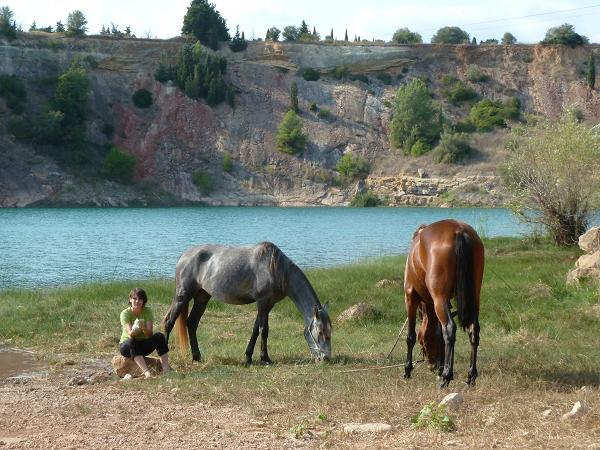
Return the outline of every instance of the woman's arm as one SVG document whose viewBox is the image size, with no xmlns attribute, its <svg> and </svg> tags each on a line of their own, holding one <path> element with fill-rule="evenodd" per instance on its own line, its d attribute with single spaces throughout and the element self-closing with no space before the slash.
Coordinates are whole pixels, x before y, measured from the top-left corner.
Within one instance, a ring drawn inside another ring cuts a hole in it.
<svg viewBox="0 0 600 450">
<path fill-rule="evenodd" d="M 153 332 L 153 324 L 152 320 L 147 320 L 141 325 L 140 330 L 147 337 L 148 337 L 152 336 Z"/>
<path fill-rule="evenodd" d="M 133 331 L 132 324 L 128 323 L 125 323 L 125 325 L 127 333 L 130 337 L 134 337 L 139 335 L 142 333 L 142 329 L 141 328 L 137 328 L 134 330 Z"/>
</svg>

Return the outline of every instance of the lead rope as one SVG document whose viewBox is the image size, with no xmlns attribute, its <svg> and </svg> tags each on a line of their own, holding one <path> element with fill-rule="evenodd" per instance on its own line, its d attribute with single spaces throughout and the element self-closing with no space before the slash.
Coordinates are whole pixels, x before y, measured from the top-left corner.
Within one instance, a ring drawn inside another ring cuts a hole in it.
<svg viewBox="0 0 600 450">
<path fill-rule="evenodd" d="M 408 321 L 408 317 L 407 317 L 404 323 L 399 332 L 395 342 L 392 348 L 389 352 L 385 359 L 388 360 L 389 360 L 390 357 L 395 348 L 398 343 L 403 331 L 406 326 Z"/>
</svg>

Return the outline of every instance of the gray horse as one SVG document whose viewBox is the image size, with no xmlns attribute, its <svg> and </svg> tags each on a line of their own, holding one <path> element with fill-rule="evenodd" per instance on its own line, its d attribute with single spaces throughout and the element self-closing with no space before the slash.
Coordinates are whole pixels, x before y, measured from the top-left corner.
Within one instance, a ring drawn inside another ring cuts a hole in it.
<svg viewBox="0 0 600 450">
<path fill-rule="evenodd" d="M 331 355 L 331 323 L 326 309 L 322 307 L 314 290 L 303 272 L 276 246 L 268 241 L 253 246 L 237 247 L 218 245 L 207 245 L 192 247 L 181 255 L 176 266 L 176 291 L 171 305 L 164 319 L 167 341 L 176 321 L 180 345 L 185 348 L 189 339 L 193 361 L 199 361 L 201 357 L 196 334 L 199 322 L 211 297 L 228 304 L 241 305 L 256 302 L 258 311 L 252 334 L 246 349 L 246 365 L 251 365 L 255 344 L 260 333 L 262 340 L 260 359 L 262 364 L 272 364 L 267 348 L 269 313 L 275 304 L 287 296 L 290 297 L 304 318 L 305 326 L 304 336 L 314 357 L 329 359 Z M 188 304 L 193 297 L 194 303 L 188 316 Z"/>
</svg>

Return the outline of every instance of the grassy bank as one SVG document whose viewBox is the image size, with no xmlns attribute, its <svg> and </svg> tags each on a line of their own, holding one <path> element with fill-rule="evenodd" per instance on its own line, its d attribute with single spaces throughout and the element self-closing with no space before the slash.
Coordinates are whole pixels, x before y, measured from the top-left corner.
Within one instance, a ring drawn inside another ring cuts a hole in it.
<svg viewBox="0 0 600 450">
<path fill-rule="evenodd" d="M 332 343 L 335 360 L 328 364 L 311 362 L 304 338 L 302 320 L 291 301 L 285 299 L 271 312 L 269 350 L 275 366 L 243 368 L 243 354 L 255 316 L 255 306 L 231 306 L 211 301 L 198 332 L 203 362 L 191 365 L 189 353 L 171 352 L 177 374 L 168 379 L 119 386 L 143 391 L 151 398 L 155 390 L 177 388 L 174 397 L 180 402 L 203 399 L 226 404 L 250 405 L 256 418 L 270 417 L 301 434 L 308 429 L 325 429 L 342 421 L 382 421 L 403 425 L 428 402 L 440 398 L 434 375 L 421 364 L 415 369 L 413 379 L 404 381 L 402 367 L 384 368 L 404 361 L 404 335 L 390 361 L 384 361 L 405 318 L 401 282 L 382 288 L 375 286 L 379 280 L 401 278 L 405 258 L 392 256 L 343 267 L 306 272 L 323 303 L 328 301 L 334 328 Z M 481 331 L 478 386 L 468 392 L 470 407 L 456 418 L 458 432 L 472 445 L 491 446 L 490 436 L 510 445 L 572 445 L 572 439 L 599 439 L 600 348 L 598 341 L 600 310 L 597 287 L 591 284 L 573 288 L 565 288 L 565 276 L 581 252 L 574 249 L 560 249 L 547 244 L 511 239 L 486 240 L 486 265 L 480 317 Z M 65 358 L 77 361 L 91 356 L 108 359 L 116 353 L 119 313 L 126 305 L 128 291 L 137 284 L 146 288 L 158 319 L 168 308 L 174 284 L 172 280 L 147 280 L 138 282 L 95 284 L 63 289 L 17 290 L 0 291 L 0 342 L 33 349 L 58 367 Z M 540 424 L 539 413 L 547 407 L 564 414 L 580 396 L 595 408 L 582 423 L 566 425 L 557 420 L 547 426 Z M 466 374 L 469 352 L 468 337 L 460 330 L 457 335 L 454 390 L 462 390 Z M 380 313 L 368 321 L 340 323 L 336 318 L 348 307 L 361 301 L 369 303 Z M 541 441 L 525 439 L 531 426 L 548 434 Z M 437 445 L 436 437 L 429 434 L 422 445 Z"/>
</svg>

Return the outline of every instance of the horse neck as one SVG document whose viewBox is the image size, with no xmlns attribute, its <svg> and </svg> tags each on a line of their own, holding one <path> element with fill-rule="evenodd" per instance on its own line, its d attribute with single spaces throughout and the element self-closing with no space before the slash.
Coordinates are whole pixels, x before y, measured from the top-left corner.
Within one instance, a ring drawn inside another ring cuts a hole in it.
<svg viewBox="0 0 600 450">
<path fill-rule="evenodd" d="M 294 264 L 289 267 L 287 288 L 286 295 L 291 298 L 294 303 L 303 316 L 306 326 L 311 322 L 313 315 L 313 307 L 316 306 L 321 309 L 321 305 L 317 296 L 312 286 L 302 271 Z"/>
</svg>

